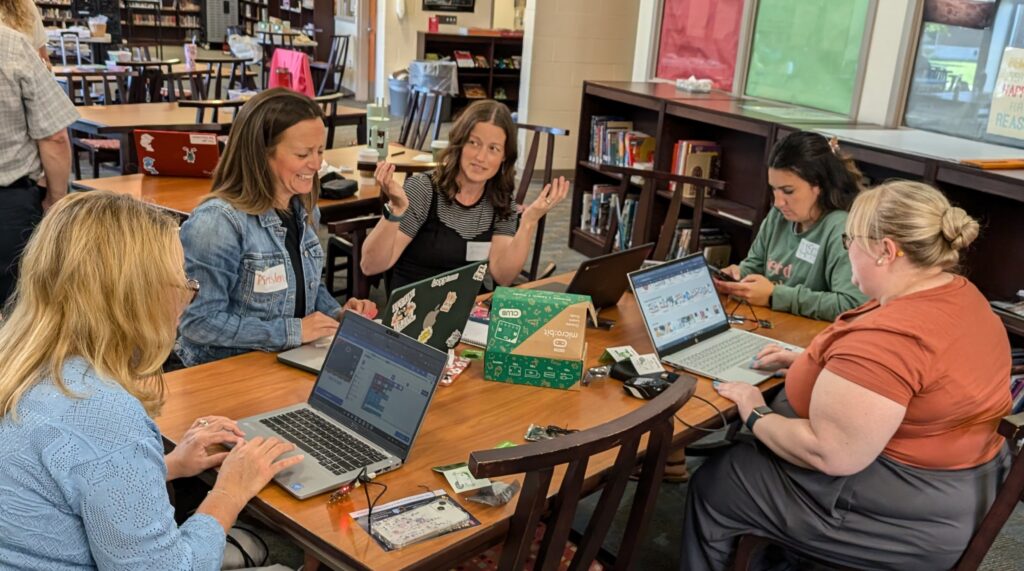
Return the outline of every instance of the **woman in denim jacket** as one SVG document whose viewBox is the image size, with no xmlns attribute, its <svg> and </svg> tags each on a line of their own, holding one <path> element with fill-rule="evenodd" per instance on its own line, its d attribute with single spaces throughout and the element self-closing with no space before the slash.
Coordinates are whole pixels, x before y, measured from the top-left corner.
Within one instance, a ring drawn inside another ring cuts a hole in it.
<svg viewBox="0 0 1024 571">
<path fill-rule="evenodd" d="M 186 259 L 186 271 L 202 284 L 202 291 L 180 320 L 177 354 L 187 367 L 255 350 L 276 351 L 288 349 L 334 333 L 342 309 L 320 280 L 325 255 L 316 234 L 320 215 L 316 205 L 319 192 L 318 171 L 322 161 L 325 138 L 321 109 L 313 100 L 285 89 L 269 89 L 250 100 L 237 114 L 225 152 L 215 172 L 211 196 L 200 205 L 180 228 Z M 372 302 L 350 299 L 345 307 L 368 315 L 377 312 Z"/>
</svg>

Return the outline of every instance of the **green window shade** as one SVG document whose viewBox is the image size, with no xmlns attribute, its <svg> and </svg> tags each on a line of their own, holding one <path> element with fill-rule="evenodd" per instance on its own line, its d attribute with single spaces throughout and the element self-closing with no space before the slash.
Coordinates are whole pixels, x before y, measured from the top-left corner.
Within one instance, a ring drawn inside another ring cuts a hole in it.
<svg viewBox="0 0 1024 571">
<path fill-rule="evenodd" d="M 870 0 L 761 0 L 758 6 L 746 86 L 746 95 L 781 101 L 844 114 L 850 114 L 855 89 Z"/>
</svg>

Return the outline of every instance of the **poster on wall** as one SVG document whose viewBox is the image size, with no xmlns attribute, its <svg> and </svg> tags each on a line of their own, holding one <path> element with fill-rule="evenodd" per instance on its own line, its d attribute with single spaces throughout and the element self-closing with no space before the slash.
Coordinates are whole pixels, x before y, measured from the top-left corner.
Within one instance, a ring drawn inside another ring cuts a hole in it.
<svg viewBox="0 0 1024 571">
<path fill-rule="evenodd" d="M 999 0 L 925 0 L 923 21 L 968 28 L 983 29 L 991 27 Z"/>
<path fill-rule="evenodd" d="M 989 134 L 999 135 L 1019 139 L 1024 139 L 1024 48 L 1005 48 L 998 73 L 996 84 L 993 91 L 987 128 Z"/>
<path fill-rule="evenodd" d="M 423 0 L 422 9 L 425 11 L 464 12 L 474 12 L 475 6 L 475 0 Z"/>
<path fill-rule="evenodd" d="M 692 76 L 711 79 L 714 88 L 728 91 L 732 91 L 745 0 L 665 0 L 664 4 L 656 74 L 658 78 L 677 79 Z"/>
</svg>

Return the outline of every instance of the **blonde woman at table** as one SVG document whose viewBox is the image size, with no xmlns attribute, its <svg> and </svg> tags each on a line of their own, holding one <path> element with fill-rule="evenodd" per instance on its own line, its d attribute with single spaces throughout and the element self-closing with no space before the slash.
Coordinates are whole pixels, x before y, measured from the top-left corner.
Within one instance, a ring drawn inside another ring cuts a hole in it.
<svg viewBox="0 0 1024 571">
<path fill-rule="evenodd" d="M 325 255 L 316 233 L 320 220 L 318 171 L 322 163 L 326 133 L 321 109 L 312 99 L 281 87 L 261 92 L 246 103 L 236 115 L 225 151 L 214 173 L 211 195 L 195 210 L 181 228 L 187 272 L 203 284 L 203 289 L 182 316 L 176 353 L 184 365 L 191 366 L 255 350 L 282 351 L 335 333 L 343 307 L 330 295 L 321 279 Z M 377 309 L 370 301 L 350 299 L 344 307 L 372 317 Z"/>
<path fill-rule="evenodd" d="M 725 569 L 738 537 L 750 533 L 768 537 L 818 558 L 857 569 L 933 570 L 953 567 L 992 502 L 1008 468 L 1009 453 L 995 427 L 1009 410 L 1010 349 L 1005 329 L 977 287 L 955 272 L 961 251 L 977 237 L 980 225 L 936 190 L 922 183 L 897 181 L 864 192 L 854 201 L 843 235 L 855 282 L 871 301 L 840 316 L 799 355 L 771 345 L 758 356 L 762 369 L 788 368 L 785 391 L 789 403 L 768 408 L 758 388 L 738 383 L 720 383 L 718 393 L 733 401 L 758 442 L 737 445 L 700 467 L 690 484 L 684 532 L 682 570 Z"/>
<path fill-rule="evenodd" d="M 440 164 L 433 173 L 412 175 L 401 185 L 394 179 L 395 165 L 385 162 L 378 164 L 375 177 L 390 201 L 385 207 L 385 215 L 369 234 L 363 246 L 361 268 L 365 275 L 375 275 L 391 270 L 389 287 L 393 289 L 480 260 L 488 260 L 490 273 L 498 284 L 510 285 L 523 269 L 539 220 L 565 198 L 570 184 L 562 177 L 545 186 L 534 201 L 518 216 L 512 194 L 515 188 L 516 127 L 506 106 L 492 99 L 470 104 L 454 123 L 449 135 L 449 145 L 439 158 Z"/>
<path fill-rule="evenodd" d="M 49 55 L 46 47 L 47 41 L 47 36 L 41 15 L 35 3 L 30 0 L 0 0 L 0 24 L 5 25 L 22 34 L 44 62 L 49 66 Z"/>
<path fill-rule="evenodd" d="M 301 461 L 299 457 L 275 460 L 294 446 L 274 439 L 245 441 L 234 421 L 214 416 L 198 419 L 174 451 L 165 456 L 162 439 L 153 417 L 159 413 L 165 390 L 160 368 L 173 346 L 177 319 L 199 287 L 186 276 L 176 220 L 154 207 L 127 196 L 97 191 L 70 195 L 54 206 L 43 220 L 25 250 L 13 311 L 0 328 L 0 535 L 0 568 L 9 569 L 220 570 L 227 533 L 245 503 L 263 488 L 276 473 Z M 179 527 L 166 494 L 166 481 L 194 475 L 220 464 L 216 484 L 194 514 Z M 231 453 L 207 453 L 208 446 L 234 444 Z"/>
</svg>

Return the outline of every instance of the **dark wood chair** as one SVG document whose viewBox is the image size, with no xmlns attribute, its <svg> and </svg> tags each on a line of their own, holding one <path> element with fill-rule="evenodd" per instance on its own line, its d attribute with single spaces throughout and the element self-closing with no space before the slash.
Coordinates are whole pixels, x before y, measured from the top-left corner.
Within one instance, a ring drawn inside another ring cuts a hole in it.
<svg viewBox="0 0 1024 571">
<path fill-rule="evenodd" d="M 374 214 L 328 223 L 328 229 L 330 235 L 328 239 L 327 258 L 325 265 L 327 290 L 334 296 L 343 295 L 349 298 L 358 298 L 363 299 L 368 296 L 371 285 L 379 283 L 381 276 L 365 276 L 360 269 L 361 250 L 368 234 L 379 221 L 382 216 Z M 335 288 L 335 273 L 343 267 L 346 271 L 346 284 L 344 290 Z M 345 259 L 343 266 L 338 264 L 338 259 Z"/>
<path fill-rule="evenodd" d="M 320 105 L 324 113 L 324 122 L 327 129 L 327 144 L 326 148 L 333 148 L 333 144 L 337 120 L 337 110 L 340 100 L 347 96 L 343 93 L 339 92 L 315 97 L 314 101 Z"/>
<path fill-rule="evenodd" d="M 625 416 L 590 429 L 522 446 L 472 452 L 469 459 L 469 469 L 476 478 L 492 478 L 525 472 L 525 480 L 501 550 L 499 569 L 506 571 L 521 571 L 528 558 L 535 533 L 543 518 L 545 525 L 534 569 L 556 570 L 568 542 L 578 503 L 584 493 L 587 466 L 592 457 L 617 448 L 615 463 L 605 474 L 600 497 L 568 569 L 587 569 L 597 557 L 618 509 L 624 491 L 636 464 L 641 440 L 646 435 L 647 440 L 627 525 L 612 566 L 616 569 L 628 569 L 653 512 L 673 434 L 673 416 L 694 393 L 697 379 L 683 374 L 677 381 L 658 396 Z M 555 470 L 563 465 L 567 466 L 557 496 L 549 503 L 548 492 Z"/>
<path fill-rule="evenodd" d="M 1024 454 L 1021 450 L 1024 446 L 1024 412 L 1002 418 L 997 431 L 1007 439 L 1014 456 L 1010 471 L 1000 488 L 994 501 L 952 571 L 974 571 L 978 569 L 1002 528 L 1018 504 L 1024 502 Z M 749 534 L 742 537 L 738 543 L 733 569 L 737 571 L 748 570 L 756 555 L 765 548 L 777 544 L 768 538 Z M 847 571 L 853 570 L 797 553 L 800 557 L 827 567 Z"/>
<path fill-rule="evenodd" d="M 398 143 L 406 147 L 419 150 L 423 150 L 426 144 L 438 138 L 440 129 L 442 107 L 448 94 L 438 91 L 414 88 L 410 90 L 406 111 L 398 139 Z"/>
<path fill-rule="evenodd" d="M 346 69 L 350 40 L 350 35 L 332 35 L 331 46 L 327 61 L 311 61 L 310 66 L 312 74 L 321 76 L 315 93 L 319 96 L 331 93 L 343 93 L 346 98 L 355 94 L 342 86 Z"/>
<path fill-rule="evenodd" d="M 141 59 L 122 62 L 118 65 L 130 68 L 141 76 L 148 72 L 152 75 L 156 70 L 160 73 L 165 84 L 161 87 L 157 99 L 149 98 L 152 103 L 164 98 L 171 103 L 181 99 L 186 99 L 190 96 L 184 86 L 184 74 L 174 72 L 173 66 L 181 63 L 181 59 L 173 58 L 164 60 Z"/>
<path fill-rule="evenodd" d="M 129 84 L 136 79 L 134 72 L 123 70 L 71 70 L 66 72 L 55 73 L 56 77 L 63 78 L 69 98 L 77 105 L 110 105 L 126 102 L 130 92 Z M 116 164 L 120 161 L 120 140 L 115 138 L 93 137 L 86 137 L 72 131 L 71 135 L 74 176 L 81 181 L 82 174 L 79 154 L 85 152 L 92 166 L 92 178 L 98 178 L 100 165 L 105 163 Z M 98 96 L 92 94 L 96 85 L 102 85 L 102 93 Z"/>
<path fill-rule="evenodd" d="M 219 111 L 223 109 L 231 109 L 236 111 L 245 104 L 245 100 L 228 100 L 224 99 L 196 100 L 184 100 L 178 102 L 179 107 L 196 109 L 195 124 L 207 124 L 206 111 L 210 111 L 209 124 L 217 123 L 219 119 Z"/>
<path fill-rule="evenodd" d="M 245 77 L 247 60 L 233 57 L 221 57 L 203 58 L 195 58 L 195 63 L 199 66 L 206 66 L 206 70 L 190 73 L 190 78 L 192 99 L 196 100 L 217 99 L 227 96 L 224 85 L 226 76 L 226 89 L 231 89 L 235 86 L 242 87 L 246 85 Z M 228 72 L 225 76 L 225 68 L 228 68 Z"/>
<path fill-rule="evenodd" d="M 693 201 L 693 211 L 691 231 L 687 251 L 694 252 L 699 251 L 701 226 L 705 201 L 704 188 L 710 188 L 720 192 L 726 189 L 728 183 L 718 180 L 678 175 L 666 172 L 615 166 L 601 164 L 599 171 L 620 177 L 620 183 L 615 192 L 619 205 L 623 205 L 629 188 L 631 176 L 640 176 L 644 181 L 644 188 L 640 196 L 652 199 L 659 183 L 667 187 L 669 183 L 676 183 L 676 189 L 673 193 L 653 254 L 653 259 L 666 260 L 671 254 L 670 249 L 680 216 L 680 208 L 683 203 L 683 184 L 693 184 L 698 190 Z M 619 220 L 613 216 L 610 220 L 610 225 L 605 234 L 604 251 L 611 252 L 615 246 L 615 235 L 618 229 Z M 639 244 L 646 242 L 646 237 L 634 235 L 633 244 Z M 634 228 L 644 228 L 648 224 L 639 218 L 634 224 Z M 648 210 L 641 206 L 638 210 L 641 214 Z"/>
<path fill-rule="evenodd" d="M 555 136 L 569 136 L 569 130 L 552 127 L 541 126 L 519 123 L 516 128 L 532 134 L 528 151 L 520 181 L 515 197 L 515 201 L 519 208 L 525 207 L 526 195 L 530 185 L 533 181 L 541 138 L 544 137 L 546 144 L 545 158 L 542 182 L 542 186 L 551 182 L 554 156 Z M 542 245 L 545 226 L 545 217 L 540 220 L 537 227 L 531 259 L 528 268 L 522 270 L 521 275 L 524 280 L 528 282 L 547 277 L 553 274 L 556 268 L 555 263 L 549 262 L 541 271 L 540 266 Z"/>
</svg>

